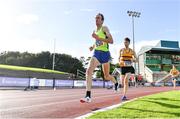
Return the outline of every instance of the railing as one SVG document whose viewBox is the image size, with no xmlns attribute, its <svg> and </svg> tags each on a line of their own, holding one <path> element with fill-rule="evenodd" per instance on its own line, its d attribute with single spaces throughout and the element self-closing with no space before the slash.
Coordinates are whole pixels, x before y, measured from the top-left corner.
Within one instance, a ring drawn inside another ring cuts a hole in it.
<svg viewBox="0 0 180 119">
<path fill-rule="evenodd" d="M 86 79 L 86 73 L 78 69 L 77 70 L 77 77 L 82 79 Z"/>
<path fill-rule="evenodd" d="M 167 75 L 167 72 L 166 72 L 162 71 L 164 72 L 158 71 L 152 71 L 150 68 L 146 67 L 145 66 L 146 79 L 151 82 L 160 82 L 163 77 Z"/>
<path fill-rule="evenodd" d="M 145 67 L 145 79 L 149 82 L 153 82 L 153 71 L 151 70 L 146 66 Z"/>
</svg>

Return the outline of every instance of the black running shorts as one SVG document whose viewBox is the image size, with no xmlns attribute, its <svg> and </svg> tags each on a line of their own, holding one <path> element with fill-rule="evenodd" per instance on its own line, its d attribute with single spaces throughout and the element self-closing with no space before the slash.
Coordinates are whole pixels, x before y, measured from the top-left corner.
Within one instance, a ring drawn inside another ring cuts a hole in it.
<svg viewBox="0 0 180 119">
<path fill-rule="evenodd" d="M 129 66 L 131 67 L 121 67 L 121 75 L 125 75 L 126 73 L 130 73 L 134 74 L 135 72 L 135 70 L 133 66 Z"/>
</svg>

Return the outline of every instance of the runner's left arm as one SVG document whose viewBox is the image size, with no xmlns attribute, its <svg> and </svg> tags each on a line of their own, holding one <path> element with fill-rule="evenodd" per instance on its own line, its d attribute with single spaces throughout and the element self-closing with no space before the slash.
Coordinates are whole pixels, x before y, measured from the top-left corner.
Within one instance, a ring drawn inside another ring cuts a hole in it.
<svg viewBox="0 0 180 119">
<path fill-rule="evenodd" d="M 138 59 L 135 51 L 133 51 L 133 55 L 134 57 L 133 62 L 138 62 Z"/>
</svg>

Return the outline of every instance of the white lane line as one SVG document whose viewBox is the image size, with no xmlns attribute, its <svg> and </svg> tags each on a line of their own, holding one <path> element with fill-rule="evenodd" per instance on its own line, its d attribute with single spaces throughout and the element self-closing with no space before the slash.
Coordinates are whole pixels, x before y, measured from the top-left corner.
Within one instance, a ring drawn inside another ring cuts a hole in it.
<svg viewBox="0 0 180 119">
<path fill-rule="evenodd" d="M 31 92 L 30 94 L 26 93 L 23 92 L 23 93 L 19 95 L 19 93 L 16 97 L 16 94 L 9 94 L 5 95 L 1 94 L 2 97 L 5 98 L 12 98 L 10 99 L 17 98 L 28 98 L 34 96 L 34 97 L 47 96 L 62 95 L 63 93 L 64 96 L 67 95 L 75 94 L 76 93 L 77 94 L 81 94 L 83 91 L 85 94 L 85 90 L 81 91 L 77 90 L 79 91 L 73 90 L 71 91 L 75 93 L 69 93 L 68 91 L 67 93 L 65 92 L 58 91 L 44 92 L 45 93 L 39 92 Z M 93 91 L 91 92 L 96 92 L 101 93 L 105 91 L 107 91 L 107 89 L 102 91 L 96 90 L 98 91 L 94 90 L 96 91 L 91 90 Z M 113 92 L 112 89 L 111 92 Z M 8 96 L 11 95 L 13 96 Z"/>
<path fill-rule="evenodd" d="M 58 100 L 62 99 L 67 100 L 68 96 L 69 97 L 73 98 L 71 97 L 76 98 L 77 98 L 81 96 L 83 99 L 84 95 L 85 94 L 80 94 L 82 95 L 76 95 L 62 96 L 55 96 L 47 97 L 43 98 L 45 97 L 35 98 L 31 97 L 33 98 L 29 98 L 26 100 L 31 101 L 37 101 L 38 99 L 42 101 L 40 102 L 47 101 L 49 100 L 47 99 L 51 99 L 55 98 L 53 99 Z M 9 100 L 1 100 L 0 98 L 0 102 L 1 104 L 5 103 L 9 103 Z M 20 102 L 18 101 L 23 101 L 26 99 L 20 99 L 16 100 L 12 100 L 12 102 L 16 101 Z M 100 95 L 105 95 L 101 93 L 98 94 L 93 96 L 94 97 Z M 108 94 L 106 93 L 106 95 L 110 95 Z M 50 100 L 48 101 L 52 101 L 54 100 Z M 112 94 L 111 92 L 110 94 Z"/>
<path fill-rule="evenodd" d="M 42 95 L 44 97 L 48 97 L 53 96 L 54 97 L 56 95 L 63 95 L 63 97 L 67 97 L 65 96 L 69 97 L 69 95 L 73 95 L 74 94 L 79 95 L 77 94 L 82 94 L 82 92 L 85 94 L 85 90 L 83 91 L 81 92 L 77 91 L 79 92 L 74 92 L 77 90 L 73 90 L 71 91 L 75 93 L 66 93 L 62 92 L 64 93 L 57 91 L 59 92 L 56 92 L 52 91 L 52 94 L 49 94 L 49 92 L 41 94 L 43 93 L 39 92 L 39 95 L 36 91 L 35 93 L 37 94 L 33 94 L 32 92 L 32 95 L 27 95 L 27 92 L 25 96 L 22 95 L 22 96 L 17 95 L 19 96 L 12 96 L 14 97 L 10 96 L 9 97 L 7 96 L 3 97 L 2 95 L 1 98 L 1 99 L 8 100 L 14 100 L 15 99 L 16 100 L 18 98 L 28 98 L 29 101 L 29 98 L 42 98 Z M 104 93 L 105 92 L 112 93 L 115 91 L 111 90 L 106 90 L 108 89 L 100 90 L 101 91 L 93 89 L 92 92 L 92 93 L 95 92 L 94 94 Z M 136 90 L 130 89 L 129 92 L 138 92 Z M 119 91 L 118 93 L 120 93 Z M 10 97 L 12 98 L 9 98 Z M 7 99 L 8 98 L 10 99 Z"/>
<path fill-rule="evenodd" d="M 67 103 L 72 102 L 77 102 L 78 101 L 79 103 L 79 99 L 72 99 L 74 100 L 69 100 L 65 101 L 61 102 L 63 101 L 59 102 L 55 102 L 43 104 L 39 104 L 27 106 L 21 107 L 17 107 L 5 109 L 1 109 L 0 112 L 5 111 L 9 111 L 21 109 L 22 111 L 24 109 L 37 107 L 46 106 L 57 104 Z M 100 96 L 93 98 L 93 100 L 96 99 L 107 97 L 117 96 L 118 93 L 113 93 L 115 94 L 109 95 L 109 94 L 105 96 Z M 145 92 L 140 92 L 140 94 L 146 92 L 150 92 L 155 93 L 157 92 L 147 91 L 143 91 Z M 131 94 L 135 94 L 133 93 L 128 93 L 128 95 Z"/>
<path fill-rule="evenodd" d="M 84 96 L 85 93 L 82 94 L 82 92 L 78 93 L 73 93 L 66 95 L 62 94 L 52 95 L 46 95 L 42 97 L 42 95 L 38 96 L 32 96 L 34 95 L 27 97 L 22 97 L 17 99 L 16 97 L 15 97 L 11 99 L 5 99 L 7 98 L 1 99 L 1 102 L 8 102 L 12 100 L 13 101 L 18 100 L 16 101 L 25 100 L 27 98 L 29 100 L 34 100 L 46 98 L 47 99 L 56 98 L 63 99 L 61 98 L 71 97 L 76 96 L 74 97 L 80 96 Z M 104 94 L 104 92 L 103 90 L 102 92 L 94 93 L 94 96 L 101 94 Z M 111 91 L 105 93 L 106 94 L 112 94 L 113 92 L 114 91 L 109 92 Z M 116 94 L 118 94 L 117 92 Z"/>
<path fill-rule="evenodd" d="M 31 105 L 32 106 L 18 107 L 6 109 L 1 109 L 0 112 L 5 111 L 20 110 L 18 109 L 23 110 L 29 108 L 39 107 L 43 106 L 47 106 L 56 104 L 60 104 L 72 102 L 77 102 L 78 101 L 79 103 L 79 99 L 72 99 L 74 100 L 69 100 L 65 101 L 61 102 L 63 101 L 59 102 L 55 102 L 43 104 Z M 94 99 L 102 98 L 107 97 L 117 96 L 114 94 L 113 95 L 101 96 L 95 97 Z"/>
<path fill-rule="evenodd" d="M 56 95 L 57 94 L 51 95 L 47 95 L 49 94 L 43 95 L 43 96 L 42 98 L 42 94 L 34 96 L 35 95 L 31 95 L 26 97 L 20 97 L 18 98 L 16 97 L 8 99 L 4 98 L 1 97 L 1 102 L 6 102 L 13 101 L 18 100 L 16 101 L 25 100 L 27 98 L 29 100 L 35 100 L 44 98 L 48 99 L 55 98 L 63 99 L 61 98 L 76 96 L 74 97 L 81 96 L 81 95 L 78 94 L 82 94 L 82 97 L 85 93 L 83 95 L 82 92 L 77 92 L 79 93 L 73 92 L 75 93 L 71 93 L 64 95 L 64 93 L 62 94 L 63 93 L 59 93 Z M 110 94 L 114 93 L 113 90 L 108 91 L 110 90 L 105 90 L 103 91 L 96 92 L 95 90 L 94 96 L 95 95 L 104 94 L 105 91 L 107 92 L 105 94 Z M 131 90 L 128 92 L 138 92 L 135 90 Z M 121 94 L 123 92 L 120 91 L 118 92 L 117 93 L 117 94 Z M 92 92 L 93 94 L 93 91 Z"/>
<path fill-rule="evenodd" d="M 70 90 L 75 93 L 63 92 L 60 91 L 62 90 L 51 91 L 53 90 L 49 91 L 48 89 L 48 92 L 43 91 L 43 94 L 42 91 L 32 92 L 28 93 L 30 92 L 24 93 L 25 92 L 19 94 L 15 97 L 16 94 L 12 94 L 14 96 L 8 96 L 11 94 L 6 94 L 6 95 L 1 94 L 3 98 L 0 99 L 4 99 L 7 100 L 6 98 L 12 99 L 17 98 L 29 98 L 33 96 L 34 97 L 39 97 L 46 96 L 50 97 L 48 96 L 61 95 L 65 96 L 67 95 L 71 95 L 76 93 L 77 94 L 81 94 L 83 91 L 85 94 L 85 89 L 81 90 L 76 90 L 78 89 L 72 90 L 74 89 Z M 93 92 L 98 93 L 103 93 L 104 91 L 109 92 L 113 92 L 113 90 L 103 89 L 105 90 L 99 89 L 92 89 L 92 94 Z M 130 87 L 129 92 L 136 92 L 143 89 L 144 88 L 131 88 Z M 146 88 L 147 90 L 149 89 L 147 88 Z M 137 90 L 134 90 L 135 89 Z M 80 91 L 82 92 L 79 92 Z"/>
</svg>

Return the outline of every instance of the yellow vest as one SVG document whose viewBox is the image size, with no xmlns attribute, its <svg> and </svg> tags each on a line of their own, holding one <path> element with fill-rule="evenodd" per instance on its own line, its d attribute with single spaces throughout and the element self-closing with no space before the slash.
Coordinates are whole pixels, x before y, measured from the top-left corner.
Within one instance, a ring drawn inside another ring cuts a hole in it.
<svg viewBox="0 0 180 119">
<path fill-rule="evenodd" d="M 132 66 L 132 61 L 133 57 L 134 53 L 133 55 L 133 50 L 129 48 L 130 49 L 127 49 L 123 48 L 120 53 L 121 53 L 120 56 L 121 54 L 120 61 L 120 65 L 121 67 Z"/>
<path fill-rule="evenodd" d="M 175 76 L 176 75 L 180 72 L 176 69 L 171 69 L 170 74 L 171 72 L 171 75 Z"/>
<path fill-rule="evenodd" d="M 96 40 L 96 43 L 95 50 L 104 51 L 109 51 L 109 48 L 108 43 L 103 42 L 98 40 Z M 106 40 L 106 35 L 104 31 L 103 32 L 103 27 L 102 27 L 97 31 L 94 33 L 100 38 L 104 38 L 102 39 Z M 102 45 L 101 46 L 101 44 L 102 44 Z"/>
</svg>

